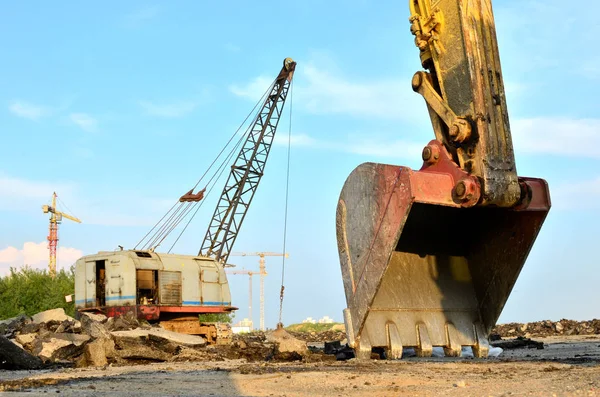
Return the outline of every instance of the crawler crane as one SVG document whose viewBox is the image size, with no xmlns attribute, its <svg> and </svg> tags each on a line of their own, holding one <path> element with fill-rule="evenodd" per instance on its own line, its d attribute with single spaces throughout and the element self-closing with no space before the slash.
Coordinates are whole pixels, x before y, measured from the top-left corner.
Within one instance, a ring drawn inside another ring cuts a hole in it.
<svg viewBox="0 0 600 397">
<path fill-rule="evenodd" d="M 245 134 L 234 133 L 227 145 L 238 140 L 215 171 L 216 162 L 225 151 L 225 147 L 208 169 L 214 171 L 207 183 L 202 177 L 192 189 L 180 197 L 167 213 L 133 249 L 101 252 L 81 258 L 76 262 L 75 279 L 75 298 L 77 311 L 99 311 L 111 317 L 129 312 L 138 317 L 151 321 L 159 321 L 163 327 L 174 331 L 202 335 L 211 343 L 230 343 L 232 331 L 227 323 L 200 323 L 197 315 L 212 314 L 226 314 L 238 308 L 231 305 L 231 296 L 225 270 L 230 253 L 264 172 L 266 163 L 290 87 L 296 64 L 291 58 L 286 58 L 279 73 L 261 100 L 258 110 Z M 197 255 L 181 255 L 156 251 L 174 229 L 186 219 L 190 222 L 214 186 L 222 172 L 229 168 L 230 172 Z M 200 183 L 205 183 L 204 187 L 194 194 Z"/>
</svg>

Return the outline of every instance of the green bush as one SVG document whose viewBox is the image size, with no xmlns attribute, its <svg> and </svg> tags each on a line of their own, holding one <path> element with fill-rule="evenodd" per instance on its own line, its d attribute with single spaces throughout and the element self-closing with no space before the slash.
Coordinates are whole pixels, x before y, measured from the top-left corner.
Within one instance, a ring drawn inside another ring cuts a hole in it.
<svg viewBox="0 0 600 397">
<path fill-rule="evenodd" d="M 206 314 L 200 314 L 199 317 L 199 321 L 202 322 L 212 322 L 231 323 L 235 315 L 234 313 L 208 313 Z"/>
<path fill-rule="evenodd" d="M 21 314 L 32 315 L 42 311 L 57 308 L 63 308 L 68 315 L 74 316 L 74 302 L 65 302 L 65 296 L 74 293 L 74 271 L 73 267 L 67 271 L 61 269 L 53 280 L 46 270 L 32 269 L 27 266 L 18 270 L 14 268 L 10 268 L 10 274 L 0 278 L 0 320 L 17 316 Z"/>
</svg>

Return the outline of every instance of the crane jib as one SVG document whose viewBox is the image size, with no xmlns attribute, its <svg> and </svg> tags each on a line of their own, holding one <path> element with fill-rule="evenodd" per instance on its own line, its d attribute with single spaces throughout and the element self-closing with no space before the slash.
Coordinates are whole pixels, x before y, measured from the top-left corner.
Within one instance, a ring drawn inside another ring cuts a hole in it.
<svg viewBox="0 0 600 397">
<path fill-rule="evenodd" d="M 271 89 L 256 117 L 244 143 L 234 163 L 208 228 L 199 254 L 212 257 L 219 261 L 226 263 L 255 192 L 262 176 L 289 90 L 296 64 L 291 58 L 285 58 L 284 64 Z"/>
</svg>

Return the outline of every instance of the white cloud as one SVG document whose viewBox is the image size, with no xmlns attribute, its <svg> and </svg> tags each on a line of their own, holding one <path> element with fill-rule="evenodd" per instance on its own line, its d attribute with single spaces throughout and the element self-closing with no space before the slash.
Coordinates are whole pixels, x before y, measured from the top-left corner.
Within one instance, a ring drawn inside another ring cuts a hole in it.
<svg viewBox="0 0 600 397">
<path fill-rule="evenodd" d="M 252 100 L 257 101 L 265 94 L 266 90 L 270 87 L 274 80 L 265 76 L 259 76 L 251 81 L 251 82 L 242 86 L 236 85 L 235 84 L 230 86 L 229 89 L 234 95 Z"/>
<path fill-rule="evenodd" d="M 41 118 L 50 114 L 50 109 L 46 107 L 19 100 L 15 100 L 10 103 L 9 108 L 10 112 L 19 117 L 25 118 L 33 120 L 37 120 Z"/>
<path fill-rule="evenodd" d="M 304 67 L 296 69 L 296 83 L 294 87 L 294 95 L 299 103 L 309 112 L 315 114 L 337 114 L 384 119 L 395 119 L 412 122 L 421 122 L 428 119 L 426 107 L 424 100 L 420 95 L 412 91 L 410 79 L 404 79 L 386 78 L 366 80 L 344 78 L 332 62 L 323 61 L 326 67 L 319 67 L 310 61 Z M 265 76 L 260 76 L 244 85 L 230 85 L 230 91 L 237 96 L 258 100 L 273 81 Z"/>
<path fill-rule="evenodd" d="M 140 101 L 139 104 L 144 110 L 146 114 L 159 117 L 174 118 L 181 117 L 195 110 L 198 105 L 198 102 L 187 101 L 183 101 L 167 104 L 156 104 L 152 102 L 148 101 Z"/>
<path fill-rule="evenodd" d="M 557 209 L 570 210 L 579 210 L 600 209 L 600 176 L 594 179 L 569 183 L 558 184 L 550 188 L 552 206 Z M 575 196 L 577 199 L 573 200 Z"/>
<path fill-rule="evenodd" d="M 8 273 L 11 267 L 20 268 L 26 265 L 33 268 L 43 269 L 47 269 L 49 258 L 48 242 L 42 242 L 38 243 L 32 242 L 25 242 L 22 249 L 10 246 L 0 250 L 0 276 Z M 57 269 L 70 267 L 76 260 L 83 256 L 83 252 L 78 249 L 67 247 L 63 247 L 59 246 L 57 250 Z"/>
<path fill-rule="evenodd" d="M 54 181 L 42 181 L 11 177 L 0 172 L 0 211 L 16 211 L 28 213 L 34 216 L 42 215 L 41 205 L 49 203 L 53 192 L 56 191 L 58 195 L 75 213 L 61 207 L 60 201 L 58 206 L 60 211 L 65 211 L 80 218 L 84 224 L 108 226 L 152 226 L 174 202 L 177 198 L 140 197 L 139 193 L 130 191 L 123 191 L 113 192 L 113 197 L 119 197 L 119 200 L 107 200 L 96 191 L 86 191 L 86 195 L 82 195 L 77 187 L 71 184 Z"/>
<path fill-rule="evenodd" d="M 24 210 L 32 208 L 41 212 L 41 205 L 48 202 L 51 196 L 54 191 L 68 195 L 72 193 L 73 187 L 69 184 L 58 182 L 48 182 L 36 180 L 31 180 L 11 177 L 0 172 L 0 209 L 7 210 Z"/>
<path fill-rule="evenodd" d="M 511 127 L 515 150 L 533 153 L 548 154 L 563 156 L 587 157 L 600 158 L 600 153 L 592 149 L 600 145 L 600 119 L 584 118 L 550 117 L 537 117 L 511 120 Z"/>
<path fill-rule="evenodd" d="M 319 142 L 313 138 L 305 134 L 292 134 L 291 136 L 285 135 L 276 135 L 273 143 L 280 145 L 287 146 L 289 142 L 292 146 L 306 146 L 310 147 L 319 146 Z"/>
<path fill-rule="evenodd" d="M 78 126 L 82 129 L 87 132 L 93 132 L 97 130 L 98 122 L 97 120 L 88 114 L 84 113 L 71 113 L 69 116 L 70 121 Z"/>
<path fill-rule="evenodd" d="M 375 136 L 371 139 L 367 139 L 351 135 L 337 141 L 333 141 L 319 140 L 305 134 L 291 135 L 291 146 L 305 147 L 335 151 L 359 155 L 365 155 L 377 157 L 402 158 L 419 158 L 424 145 L 419 143 L 390 139 L 384 135 Z M 284 135 L 280 135 L 275 137 L 275 144 L 286 146 L 288 145 L 288 137 Z"/>
</svg>

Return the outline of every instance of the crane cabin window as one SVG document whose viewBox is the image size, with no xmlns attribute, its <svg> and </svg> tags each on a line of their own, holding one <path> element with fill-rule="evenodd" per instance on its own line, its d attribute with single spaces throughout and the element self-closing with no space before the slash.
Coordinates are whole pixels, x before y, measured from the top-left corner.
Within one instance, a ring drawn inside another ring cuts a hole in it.
<svg viewBox="0 0 600 397">
<path fill-rule="evenodd" d="M 158 271 L 154 270 L 136 270 L 136 301 L 141 305 L 152 305 L 158 303 Z"/>
</svg>

